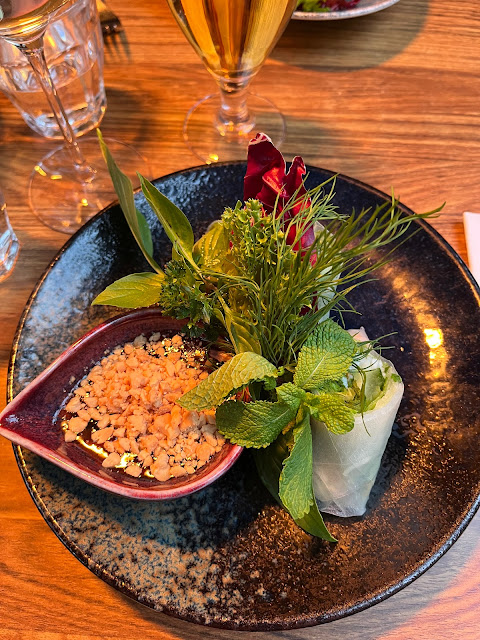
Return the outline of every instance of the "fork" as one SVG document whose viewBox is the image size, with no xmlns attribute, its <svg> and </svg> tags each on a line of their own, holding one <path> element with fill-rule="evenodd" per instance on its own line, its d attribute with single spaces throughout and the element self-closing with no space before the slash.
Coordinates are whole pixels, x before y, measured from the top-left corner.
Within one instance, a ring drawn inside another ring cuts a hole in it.
<svg viewBox="0 0 480 640">
<path fill-rule="evenodd" d="M 96 3 L 100 19 L 103 34 L 108 35 L 116 33 L 123 31 L 123 27 L 120 20 L 112 10 L 105 4 L 104 0 L 96 0 Z"/>
</svg>

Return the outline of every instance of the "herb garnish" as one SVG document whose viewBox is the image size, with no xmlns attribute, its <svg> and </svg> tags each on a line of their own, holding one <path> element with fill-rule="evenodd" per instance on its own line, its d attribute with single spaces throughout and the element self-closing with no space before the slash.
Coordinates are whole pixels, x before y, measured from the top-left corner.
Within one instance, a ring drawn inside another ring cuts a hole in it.
<svg viewBox="0 0 480 640">
<path fill-rule="evenodd" d="M 301 158 L 295 158 L 288 173 L 282 156 L 262 133 L 250 144 L 244 201 L 227 210 L 196 243 L 188 218 L 147 180 L 141 176 L 141 189 L 173 245 L 171 259 L 162 270 L 154 259 L 151 235 L 144 217 L 135 207 L 133 189 L 127 177 L 118 169 L 99 132 L 100 144 L 127 221 L 136 240 L 154 273 L 141 273 L 123 277 L 97 296 L 92 304 L 107 304 L 130 308 L 158 303 L 166 315 L 188 319 L 189 328 L 215 326 L 231 340 L 223 346 L 236 355 L 178 401 L 187 410 L 216 407 L 217 429 L 232 442 L 254 449 L 261 480 L 301 527 L 313 535 L 333 541 L 318 510 L 312 486 L 312 435 L 309 418 L 320 420 L 333 434 L 345 433 L 353 429 L 355 414 L 364 407 L 365 381 L 357 391 L 354 385 L 345 393 L 345 380 L 372 344 L 356 343 L 349 333 L 327 317 L 333 308 L 341 313 L 348 307 L 347 295 L 367 275 L 387 261 L 392 250 L 379 259 L 374 253 L 381 247 L 399 240 L 414 221 L 436 213 L 406 215 L 398 208 L 396 198 L 374 209 L 342 215 L 333 204 L 335 180 L 331 179 L 307 192 L 304 182 L 305 168 Z"/>
</svg>

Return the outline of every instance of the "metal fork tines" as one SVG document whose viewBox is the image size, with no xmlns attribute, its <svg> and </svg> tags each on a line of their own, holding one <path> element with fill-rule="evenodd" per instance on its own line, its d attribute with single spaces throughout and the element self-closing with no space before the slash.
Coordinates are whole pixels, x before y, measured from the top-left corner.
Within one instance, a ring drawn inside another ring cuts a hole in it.
<svg viewBox="0 0 480 640">
<path fill-rule="evenodd" d="M 100 19 L 103 34 L 108 35 L 116 33 L 123 31 L 123 27 L 120 20 L 112 10 L 105 4 L 104 0 L 96 0 L 97 7 Z"/>
</svg>

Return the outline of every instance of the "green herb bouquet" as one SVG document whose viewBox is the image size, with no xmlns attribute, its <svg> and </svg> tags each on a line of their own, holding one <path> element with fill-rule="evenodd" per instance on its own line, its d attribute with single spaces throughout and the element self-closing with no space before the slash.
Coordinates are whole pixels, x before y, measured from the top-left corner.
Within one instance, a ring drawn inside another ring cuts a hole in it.
<svg viewBox="0 0 480 640">
<path fill-rule="evenodd" d="M 253 449 L 261 480 L 302 529 L 325 540 L 335 541 L 324 523 L 317 504 L 334 514 L 323 498 L 331 481 L 318 474 L 316 466 L 324 451 L 340 449 L 332 439 L 356 434 L 349 445 L 355 458 L 358 447 L 370 448 L 375 441 L 375 424 L 364 419 L 374 410 L 388 414 L 388 432 L 376 446 L 374 460 L 359 465 L 358 474 L 370 477 L 359 510 L 364 509 L 404 387 L 392 364 L 374 352 L 375 344 L 363 334 L 354 335 L 328 317 L 331 311 L 348 309 L 348 293 L 382 263 L 371 259 L 377 249 L 400 239 L 414 220 L 432 214 L 404 215 L 394 199 L 382 206 L 344 216 L 333 206 L 334 179 L 307 191 L 305 187 L 305 165 L 300 157 L 295 157 L 287 173 L 284 158 L 263 133 L 250 142 L 243 200 L 226 209 L 197 242 L 187 217 L 146 179 L 140 176 L 142 190 L 172 243 L 172 259 L 162 268 L 154 260 L 151 234 L 143 214 L 136 210 L 131 182 L 117 167 L 100 134 L 100 143 L 123 210 L 133 235 L 153 271 L 129 275 L 111 284 L 93 302 L 128 308 L 159 305 L 166 316 L 185 319 L 191 332 L 215 330 L 223 351 L 232 354 L 225 363 L 177 402 L 190 411 L 216 408 L 217 429 L 233 443 Z M 348 467 L 351 461 L 341 459 L 334 467 Z M 346 480 L 354 487 L 357 477 Z"/>
</svg>

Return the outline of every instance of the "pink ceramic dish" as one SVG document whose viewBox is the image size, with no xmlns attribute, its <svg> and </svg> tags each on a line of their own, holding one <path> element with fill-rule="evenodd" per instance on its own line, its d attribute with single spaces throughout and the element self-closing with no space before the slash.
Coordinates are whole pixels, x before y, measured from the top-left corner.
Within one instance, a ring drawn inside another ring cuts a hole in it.
<svg viewBox="0 0 480 640">
<path fill-rule="evenodd" d="M 178 498 L 202 489 L 213 482 L 227 471 L 242 453 L 242 447 L 226 443 L 222 448 L 207 464 L 194 474 L 162 482 L 146 477 L 133 478 L 118 470 L 103 468 L 99 459 L 77 443 L 65 443 L 63 433 L 56 419 L 60 407 L 66 397 L 78 382 L 105 354 L 116 346 L 132 340 L 140 334 L 150 335 L 157 332 L 168 337 L 179 331 L 185 323 L 163 317 L 158 309 L 142 309 L 114 317 L 93 329 L 71 346 L 21 392 L 15 398 L 0 415 L 0 435 L 50 461 L 72 474 L 102 489 L 127 497 L 145 500 L 165 500 Z"/>
</svg>

